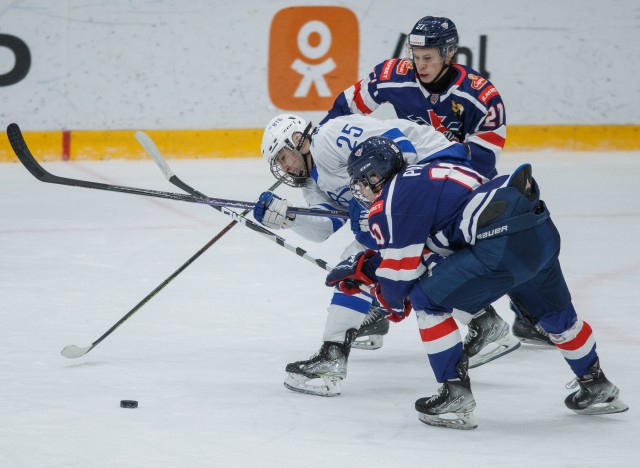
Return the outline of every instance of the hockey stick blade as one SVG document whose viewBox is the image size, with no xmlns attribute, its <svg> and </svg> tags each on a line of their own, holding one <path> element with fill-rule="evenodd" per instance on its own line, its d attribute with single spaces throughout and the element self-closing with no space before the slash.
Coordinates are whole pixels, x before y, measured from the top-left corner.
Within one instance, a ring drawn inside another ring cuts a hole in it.
<svg viewBox="0 0 640 468">
<path fill-rule="evenodd" d="M 166 179 L 170 181 L 175 175 L 164 159 L 161 155 L 159 149 L 153 140 L 143 131 L 136 131 L 134 135 L 136 139 L 152 158 L 161 171 L 164 175 Z"/>
<path fill-rule="evenodd" d="M 28 171 L 37 179 L 44 182 L 62 185 L 73 186 L 110 191 L 140 195 L 215 206 L 248 209 L 253 209 L 256 203 L 234 200 L 230 200 L 196 196 L 184 194 L 108 184 L 78 179 L 57 176 L 45 170 L 36 160 L 29 149 L 18 125 L 12 122 L 7 128 L 8 137 L 15 154 Z M 342 218 L 348 218 L 348 213 L 340 210 L 320 210 L 292 207 L 288 212 L 295 214 L 314 216 Z"/>
<path fill-rule="evenodd" d="M 37 162 L 28 148 L 18 125 L 12 122 L 7 128 L 7 136 L 14 152 L 26 169 L 37 179 L 45 182 L 49 182 L 51 174 L 44 170 Z"/>
<path fill-rule="evenodd" d="M 61 353 L 63 357 L 71 359 L 77 358 L 83 356 L 105 339 L 154 297 L 179 275 L 208 249 L 231 229 L 234 224 L 229 224 L 210 240 L 176 270 L 157 286 L 101 336 L 88 347 L 82 348 L 74 345 L 70 345 L 64 348 Z"/>
<path fill-rule="evenodd" d="M 198 258 L 215 243 L 227 233 L 238 221 L 234 220 L 220 231 L 175 271 L 146 296 L 106 332 L 89 346 L 82 348 L 75 345 L 70 345 L 64 348 L 61 353 L 63 357 L 70 359 L 82 357 L 95 347 L 112 333 L 120 326 L 154 297 Z M 233 213 L 237 217 L 241 216 L 225 207 L 221 207 L 211 206 L 217 210 Z M 280 183 L 276 183 L 269 190 L 275 189 Z M 165 168 L 169 169 L 167 164 Z M 159 152 L 156 147 L 156 151 Z"/>
<path fill-rule="evenodd" d="M 145 133 L 141 131 L 136 131 L 135 136 L 136 139 L 151 157 L 168 181 L 179 188 L 192 195 L 207 198 L 207 196 L 184 183 L 181 179 L 176 176 L 162 156 L 159 149 L 153 140 Z M 280 185 L 280 181 L 277 184 L 269 188 L 269 191 L 273 190 Z"/>
<path fill-rule="evenodd" d="M 82 348 L 75 345 L 69 345 L 64 348 L 61 352 L 62 356 L 69 359 L 73 359 L 81 357 L 88 353 L 94 346 L 92 345 Z"/>
</svg>

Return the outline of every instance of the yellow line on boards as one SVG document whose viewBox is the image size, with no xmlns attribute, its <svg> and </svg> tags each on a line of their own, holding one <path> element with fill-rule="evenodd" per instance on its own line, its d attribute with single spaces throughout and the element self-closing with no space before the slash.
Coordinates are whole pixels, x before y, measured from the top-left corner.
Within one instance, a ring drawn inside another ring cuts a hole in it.
<svg viewBox="0 0 640 468">
<path fill-rule="evenodd" d="M 573 151 L 640 151 L 640 125 L 569 125 L 525 126 L 513 125 L 508 127 L 505 152 L 550 150 Z M 73 130 L 69 131 L 23 131 L 26 141 L 34 155 L 40 161 L 126 159 L 146 159 L 150 158 L 134 138 L 135 130 Z M 165 157 L 190 159 L 205 158 L 241 158 L 260 157 L 260 146 L 263 129 L 217 129 L 213 130 L 152 130 L 146 131 L 156 143 Z M 6 137 L 0 139 L 0 162 L 17 161 Z"/>
<path fill-rule="evenodd" d="M 539 126 L 515 126 L 507 126 L 507 136 L 505 151 L 535 151 L 549 149 L 571 151 L 635 151 L 640 150 L 640 125 L 561 125 Z"/>
</svg>

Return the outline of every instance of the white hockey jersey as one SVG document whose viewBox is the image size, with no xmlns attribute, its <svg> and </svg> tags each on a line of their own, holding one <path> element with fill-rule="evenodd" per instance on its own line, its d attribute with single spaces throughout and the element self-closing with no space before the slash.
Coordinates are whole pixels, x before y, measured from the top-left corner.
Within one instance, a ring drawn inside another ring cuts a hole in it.
<svg viewBox="0 0 640 468">
<path fill-rule="evenodd" d="M 353 114 L 334 118 L 316 128 L 311 139 L 311 150 L 314 166 L 303 190 L 303 196 L 310 207 L 321 209 L 347 209 L 352 196 L 349 186 L 350 180 L 347 170 L 348 157 L 354 148 L 360 143 L 373 136 L 382 136 L 392 139 L 400 146 L 406 159 L 409 164 L 424 164 L 438 152 L 440 156 L 443 151 L 454 156 L 467 155 L 465 145 L 449 141 L 446 137 L 431 126 L 421 125 L 402 119 L 379 120 L 371 117 Z M 340 219 L 298 215 L 292 228 L 296 232 L 308 239 L 320 242 L 325 240 L 345 224 L 345 219 Z"/>
</svg>

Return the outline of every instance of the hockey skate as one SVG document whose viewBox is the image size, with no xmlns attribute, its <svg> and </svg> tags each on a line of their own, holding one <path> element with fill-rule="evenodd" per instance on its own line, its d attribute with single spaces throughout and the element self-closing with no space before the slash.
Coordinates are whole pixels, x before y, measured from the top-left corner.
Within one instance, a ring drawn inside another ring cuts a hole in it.
<svg viewBox="0 0 640 468">
<path fill-rule="evenodd" d="M 589 374 L 580 378 L 575 379 L 567 385 L 567 388 L 574 388 L 579 385 L 579 389 L 568 396 L 565 400 L 565 406 L 579 414 L 588 415 L 607 414 L 623 412 L 629 409 L 627 405 L 619 398 L 619 389 L 606 378 L 599 365 L 599 361 L 596 361 L 589 370 Z"/>
<path fill-rule="evenodd" d="M 437 394 L 431 397 L 418 399 L 415 403 L 415 407 L 419 414 L 419 420 L 427 425 L 466 430 L 477 428 L 477 423 L 473 414 L 476 404 L 471 389 L 467 368 L 468 363 L 465 356 L 457 366 L 459 378 L 448 380 L 442 384 Z"/>
<path fill-rule="evenodd" d="M 377 306 L 371 306 L 368 314 L 362 323 L 357 336 L 351 347 L 353 348 L 367 350 L 373 350 L 381 348 L 383 344 L 383 336 L 387 334 L 389 330 L 389 321 L 385 318 L 386 314 L 383 309 Z"/>
<path fill-rule="evenodd" d="M 296 362 L 288 364 L 285 369 L 288 374 L 284 384 L 286 388 L 293 391 L 312 395 L 332 397 L 341 395 L 341 381 L 346 377 L 348 357 L 353 340 L 357 334 L 357 330 L 349 329 L 346 334 L 344 343 L 324 342 L 318 353 L 312 356 L 309 360 Z"/>
<path fill-rule="evenodd" d="M 512 331 L 514 336 L 524 343 L 534 345 L 554 347 L 549 335 L 535 320 L 524 315 L 519 308 L 512 303 L 510 303 L 510 307 L 515 313 L 515 318 L 512 327 Z"/>
<path fill-rule="evenodd" d="M 521 346 L 520 341 L 510 333 L 508 324 L 500 317 L 492 306 L 489 306 L 474 316 L 468 326 L 468 332 L 465 338 L 464 345 L 464 349 L 469 359 L 469 368 L 474 368 L 496 359 L 515 350 Z"/>
</svg>

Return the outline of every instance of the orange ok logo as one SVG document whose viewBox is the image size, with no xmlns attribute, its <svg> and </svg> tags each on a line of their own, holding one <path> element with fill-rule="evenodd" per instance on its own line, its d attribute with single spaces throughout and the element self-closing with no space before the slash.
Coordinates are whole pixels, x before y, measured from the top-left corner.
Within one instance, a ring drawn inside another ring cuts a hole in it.
<svg viewBox="0 0 640 468">
<path fill-rule="evenodd" d="M 271 25 L 269 49 L 269 69 L 268 78 L 270 99 L 277 107 L 287 110 L 327 110 L 331 107 L 336 96 L 357 81 L 359 38 L 357 19 L 351 10 L 341 7 L 290 7 L 279 11 L 274 17 Z"/>
</svg>

